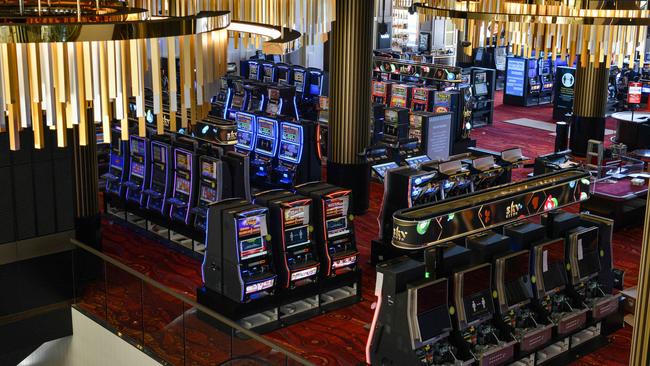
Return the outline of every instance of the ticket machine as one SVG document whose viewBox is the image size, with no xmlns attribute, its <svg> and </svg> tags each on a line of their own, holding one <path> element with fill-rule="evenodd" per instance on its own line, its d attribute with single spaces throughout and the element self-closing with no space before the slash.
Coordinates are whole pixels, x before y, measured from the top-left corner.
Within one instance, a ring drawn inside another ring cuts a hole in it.
<svg viewBox="0 0 650 366">
<path fill-rule="evenodd" d="M 278 121 L 274 119 L 265 117 L 257 117 L 257 124 L 256 140 L 254 150 L 254 158 L 251 160 L 252 180 L 259 183 L 266 183 L 270 182 L 272 172 L 277 154 L 278 140 Z"/>
<path fill-rule="evenodd" d="M 231 300 L 240 303 L 246 303 L 273 294 L 276 288 L 277 280 L 273 259 L 271 238 L 268 225 L 268 209 L 240 199 L 228 199 L 209 206 L 207 218 L 208 222 L 206 237 L 206 250 L 202 267 L 203 280 L 206 288 L 221 294 Z"/>
<path fill-rule="evenodd" d="M 242 112 L 238 112 L 235 119 L 237 124 L 237 142 L 235 145 L 235 151 L 248 155 L 254 150 L 256 142 L 257 130 L 257 117 L 253 114 Z"/>
<path fill-rule="evenodd" d="M 111 130 L 112 136 L 109 152 L 109 164 L 108 171 L 104 176 L 106 180 L 106 184 L 105 188 L 106 192 L 120 199 L 124 198 L 126 187 L 123 183 L 128 181 L 129 173 L 129 167 L 128 162 L 130 154 L 129 153 L 129 141 L 125 141 L 120 138 L 120 131 L 116 130 Z"/>
<path fill-rule="evenodd" d="M 456 310 L 455 322 L 454 326 L 460 355 L 471 356 L 481 365 L 503 365 L 513 360 L 516 343 L 510 334 L 497 328 L 493 319 L 494 312 L 492 280 L 492 267 L 490 263 L 486 263 L 455 272 L 453 276 L 453 303 Z"/>
<path fill-rule="evenodd" d="M 319 246 L 319 257 L 321 261 L 321 277 L 326 278 L 357 269 L 359 253 L 357 249 L 350 207 L 351 202 L 350 197 L 351 191 L 320 182 L 312 182 L 296 186 L 297 193 L 312 199 L 311 214 L 315 229 L 315 238 Z"/>
<path fill-rule="evenodd" d="M 129 138 L 130 151 L 129 158 L 129 172 L 128 179 L 124 184 L 126 187 L 126 197 L 127 203 L 133 203 L 140 207 L 144 207 L 146 197 L 144 193 L 149 184 L 149 143 L 146 138 L 135 135 L 131 135 Z"/>
<path fill-rule="evenodd" d="M 410 85 L 404 84 L 395 84 L 392 88 L 392 92 L 390 102 L 390 107 L 410 108 L 408 107 L 411 106 L 412 89 L 414 88 Z"/>
<path fill-rule="evenodd" d="M 386 105 L 390 103 L 391 97 L 391 91 L 393 83 L 388 81 L 378 80 L 372 80 L 372 102 L 374 103 Z"/>
<path fill-rule="evenodd" d="M 196 199 L 196 194 L 198 175 L 198 156 L 196 153 L 197 145 L 195 140 L 192 145 L 189 141 L 183 146 L 178 146 L 173 149 L 173 186 L 171 196 L 168 200 L 170 207 L 170 217 L 173 222 L 179 222 L 189 226 L 193 221 L 194 217 L 191 208 Z"/>
<path fill-rule="evenodd" d="M 302 183 L 319 180 L 321 175 L 321 165 L 313 141 L 315 140 L 316 124 L 310 121 L 304 121 L 300 124 L 296 123 L 284 121 L 280 123 L 280 139 L 278 153 L 278 161 L 277 165 L 274 169 L 272 178 L 273 182 L 281 186 L 289 188 Z"/>
<path fill-rule="evenodd" d="M 276 85 L 267 85 L 267 98 L 266 107 L 264 112 L 267 116 L 275 118 L 282 116 L 296 120 L 299 118 L 295 97 L 295 91 L 293 87 L 285 85 L 276 84 Z"/>
<path fill-rule="evenodd" d="M 229 86 L 230 99 L 227 105 L 227 111 L 224 117 L 230 120 L 235 120 L 237 112 L 245 111 L 247 107 L 246 102 L 243 80 L 239 79 L 234 79 L 231 86 Z"/>
<path fill-rule="evenodd" d="M 143 192 L 147 195 L 146 208 L 153 213 L 166 217 L 169 213 L 169 203 L 167 199 L 171 191 L 172 152 L 171 139 L 160 137 L 150 142 L 151 157 L 149 166 L 151 177 L 148 188 Z"/>
<path fill-rule="evenodd" d="M 273 247 L 275 257 L 278 263 L 277 268 L 279 287 L 285 289 L 291 289 L 317 282 L 320 264 L 317 246 L 312 234 L 313 226 L 310 215 L 312 199 L 284 190 L 272 190 L 255 195 L 255 203 L 269 208 L 269 222 L 271 237 L 277 238 Z"/>
<path fill-rule="evenodd" d="M 458 349 L 450 343 L 452 326 L 448 301 L 448 282 L 446 278 L 437 279 L 425 278 L 425 264 L 404 256 L 381 263 L 377 267 L 378 276 L 376 289 L 377 303 L 366 347 L 366 363 L 373 365 L 421 365 L 425 366 L 444 365 L 460 365 L 469 364 L 457 358 Z"/>
<path fill-rule="evenodd" d="M 410 106 L 411 111 L 431 111 L 432 109 L 436 91 L 434 89 L 426 87 L 414 87 L 412 93 L 412 98 Z"/>
<path fill-rule="evenodd" d="M 207 228 L 207 218 L 208 206 L 221 200 L 225 197 L 229 197 L 230 193 L 230 172 L 226 165 L 215 156 L 201 155 L 198 159 L 199 176 L 198 191 L 198 203 L 190 210 L 194 215 L 194 226 L 199 233 L 204 233 Z"/>
</svg>

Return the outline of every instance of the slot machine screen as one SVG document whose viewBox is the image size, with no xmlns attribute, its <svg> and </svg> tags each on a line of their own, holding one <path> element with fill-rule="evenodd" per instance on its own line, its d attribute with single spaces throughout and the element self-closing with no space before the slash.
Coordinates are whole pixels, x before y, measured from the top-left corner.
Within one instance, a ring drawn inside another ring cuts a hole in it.
<svg viewBox="0 0 650 366">
<path fill-rule="evenodd" d="M 251 62 L 250 64 L 249 62 L 249 79 L 258 79 L 258 72 L 259 64 Z"/>
<path fill-rule="evenodd" d="M 451 325 L 447 303 L 448 294 L 447 293 L 447 280 L 429 284 L 419 288 L 416 290 L 417 297 L 416 312 L 418 326 L 423 344 L 435 337 L 451 329 Z"/>
<path fill-rule="evenodd" d="M 202 201 L 204 201 L 208 203 L 212 203 L 217 201 L 217 194 L 216 190 L 208 186 L 204 185 L 201 188 L 200 196 Z"/>
<path fill-rule="evenodd" d="M 120 170 L 123 166 L 123 158 L 119 155 L 111 155 L 110 160 L 110 166 L 118 168 L 120 168 Z"/>
<path fill-rule="evenodd" d="M 286 142 L 282 141 L 280 145 L 279 157 L 285 160 L 293 162 L 298 163 L 300 158 L 300 145 Z"/>
<path fill-rule="evenodd" d="M 260 152 L 269 154 L 273 154 L 273 141 L 267 138 L 262 137 L 258 137 L 257 140 L 255 150 L 256 152 Z"/>
<path fill-rule="evenodd" d="M 176 192 L 179 192 L 188 195 L 190 194 L 190 181 L 184 178 L 178 177 L 176 177 L 176 183 L 175 188 Z"/>
<path fill-rule="evenodd" d="M 426 102 L 428 98 L 427 94 L 428 94 L 426 89 L 422 88 L 415 88 L 413 92 L 413 98 L 418 100 Z"/>
<path fill-rule="evenodd" d="M 387 162 L 389 163 L 385 163 L 374 165 L 373 164 L 372 169 L 379 178 L 384 179 L 385 176 L 388 170 L 391 169 L 399 167 L 396 162 Z"/>
<path fill-rule="evenodd" d="M 405 159 L 406 163 L 411 167 L 415 169 L 421 164 L 430 161 L 429 157 L 426 155 L 418 155 L 420 156 L 416 156 L 410 157 Z"/>
<path fill-rule="evenodd" d="M 237 129 L 239 130 L 237 131 L 242 130 L 248 132 L 253 132 L 253 120 L 252 116 L 246 115 L 247 114 L 238 113 L 236 117 Z"/>
<path fill-rule="evenodd" d="M 165 163 L 165 155 L 163 149 L 163 147 L 155 144 L 152 144 L 152 152 L 153 160 L 157 162 L 164 163 Z"/>
<path fill-rule="evenodd" d="M 435 194 L 439 191 L 440 185 L 439 181 L 436 181 L 437 173 L 427 173 L 420 175 L 412 176 L 410 179 L 410 205 L 412 206 L 428 202 L 435 200 Z"/>
<path fill-rule="evenodd" d="M 262 118 L 258 118 L 258 136 L 261 136 L 273 138 L 275 137 L 275 125 L 274 121 Z"/>
<path fill-rule="evenodd" d="M 464 272 L 462 281 L 463 287 L 462 295 L 467 323 L 470 323 L 483 317 L 489 314 L 493 311 L 493 301 L 491 295 L 491 265 L 486 265 Z"/>
<path fill-rule="evenodd" d="M 265 64 L 263 70 L 264 68 L 264 81 L 267 82 L 272 82 L 273 80 L 273 65 L 271 64 Z"/>
<path fill-rule="evenodd" d="M 201 171 L 202 176 L 208 178 L 212 179 L 216 179 L 217 178 L 216 171 L 216 163 L 207 161 L 203 161 L 201 165 Z"/>
<path fill-rule="evenodd" d="M 252 147 L 252 140 L 253 136 L 252 133 L 243 131 L 238 131 L 237 134 L 237 146 L 249 149 Z"/>
<path fill-rule="evenodd" d="M 132 162 L 131 167 L 131 174 L 135 176 L 140 178 L 144 178 L 144 164 L 135 162 Z"/>
<path fill-rule="evenodd" d="M 270 100 L 279 100 L 280 98 L 280 92 L 278 89 L 272 88 L 268 88 L 268 96 Z"/>
<path fill-rule="evenodd" d="M 397 123 L 398 121 L 398 114 L 396 110 L 388 109 L 386 109 L 385 112 L 385 121 L 388 122 L 393 123 Z"/>
<path fill-rule="evenodd" d="M 373 94 L 378 95 L 384 95 L 385 93 L 385 83 L 383 82 L 377 81 L 373 81 Z"/>
<path fill-rule="evenodd" d="M 564 239 L 559 239 L 546 244 L 542 244 L 534 249 L 540 254 L 536 256 L 536 260 L 541 262 L 541 267 L 544 290 L 547 293 L 556 288 L 562 289 L 566 285 L 565 258 L 565 243 Z"/>
<path fill-rule="evenodd" d="M 530 257 L 529 252 L 522 252 L 521 254 L 505 259 L 504 264 L 504 276 L 503 278 L 506 295 L 506 303 L 509 307 L 523 302 L 529 299 L 531 295 L 528 290 L 529 286 L 529 264 Z"/>
<path fill-rule="evenodd" d="M 240 241 L 240 259 L 242 260 L 266 254 L 266 245 L 263 236 L 266 235 L 266 218 L 262 216 L 251 216 L 237 220 L 237 226 L 238 238 Z"/>
<path fill-rule="evenodd" d="M 393 95 L 405 98 L 406 96 L 406 87 L 402 85 L 397 85 L 393 87 Z"/>
<path fill-rule="evenodd" d="M 294 70 L 294 85 L 297 93 L 298 92 L 303 92 L 304 90 L 304 71 L 302 70 Z"/>
<path fill-rule="evenodd" d="M 529 59 L 528 62 L 528 77 L 531 78 L 535 78 L 537 75 L 537 60 L 535 59 Z"/>
<path fill-rule="evenodd" d="M 434 112 L 437 113 L 448 113 L 451 107 L 450 102 L 450 94 L 445 92 L 439 92 L 441 91 L 434 93 Z"/>
<path fill-rule="evenodd" d="M 319 85 L 318 81 L 312 79 L 316 79 L 319 77 L 317 76 L 311 76 L 312 80 L 310 84 L 310 89 L 309 91 L 310 95 L 316 96 L 320 95 L 321 91 L 320 85 Z"/>
<path fill-rule="evenodd" d="M 289 71 L 287 68 L 283 67 L 279 67 L 275 70 L 278 76 L 278 83 L 281 84 L 288 84 L 289 80 Z"/>
<path fill-rule="evenodd" d="M 286 250 L 309 242 L 308 225 L 303 225 L 305 226 L 295 227 L 285 230 L 285 238 Z"/>
<path fill-rule="evenodd" d="M 347 216 L 349 205 L 349 196 L 344 196 L 328 199 L 326 199 L 324 203 L 326 208 L 325 217 L 326 215 L 326 229 L 328 238 L 330 238 L 349 233 L 347 218 Z"/>
<path fill-rule="evenodd" d="M 243 105 L 243 96 L 238 94 L 235 94 L 233 97 L 231 104 L 231 107 L 235 109 L 241 109 Z"/>
<path fill-rule="evenodd" d="M 278 115 L 279 113 L 279 103 L 276 103 L 276 102 L 272 100 L 267 103 L 266 111 L 265 112 L 270 115 Z"/>
<path fill-rule="evenodd" d="M 300 143 L 302 140 L 302 130 L 300 126 L 296 126 L 284 123 L 282 125 L 282 132 L 281 139 L 288 142 L 295 143 Z"/>
<path fill-rule="evenodd" d="M 189 154 L 184 153 L 179 151 L 176 151 L 176 168 L 184 170 L 189 170 L 189 162 L 190 158 Z"/>
<path fill-rule="evenodd" d="M 575 242 L 571 244 L 578 246 L 576 247 L 579 276 L 581 279 L 585 279 L 600 272 L 600 266 L 598 240 L 598 229 L 595 227 L 591 227 L 577 234 Z"/>
<path fill-rule="evenodd" d="M 474 91 L 476 96 L 484 96 L 488 94 L 487 84 L 485 83 L 481 83 L 479 84 L 475 84 L 474 87 L 475 90 Z"/>
<path fill-rule="evenodd" d="M 143 140 L 141 139 L 136 138 L 132 138 L 131 140 L 131 144 L 130 149 L 133 155 L 145 155 L 145 144 Z"/>
</svg>

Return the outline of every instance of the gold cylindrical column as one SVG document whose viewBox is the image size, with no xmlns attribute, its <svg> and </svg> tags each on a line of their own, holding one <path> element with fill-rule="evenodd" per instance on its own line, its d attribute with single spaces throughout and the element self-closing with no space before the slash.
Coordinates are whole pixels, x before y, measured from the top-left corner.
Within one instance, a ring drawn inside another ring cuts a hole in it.
<svg viewBox="0 0 650 366">
<path fill-rule="evenodd" d="M 650 212 L 647 208 L 650 204 L 650 195 L 648 195 L 646 206 L 642 246 L 637 287 L 637 296 L 633 332 L 631 343 L 631 352 L 629 362 L 629 366 L 646 365 L 650 365 L 650 299 L 650 251 L 648 247 L 650 244 Z"/>
<path fill-rule="evenodd" d="M 575 90 L 575 96 L 573 110 L 573 121 L 571 125 L 570 146 L 573 153 L 577 155 L 584 156 L 587 148 L 587 143 L 589 139 L 604 141 L 605 119 L 607 104 L 609 69 L 605 63 L 596 64 L 589 61 L 584 68 L 578 60 L 574 90 Z"/>
<path fill-rule="evenodd" d="M 370 93 L 372 70 L 372 37 L 374 0 L 355 0 L 353 1 L 341 1 L 336 3 L 336 20 L 332 23 L 330 71 L 330 115 L 328 136 L 329 140 L 327 182 L 352 189 L 354 199 L 353 210 L 358 213 L 366 211 L 368 207 L 369 171 L 368 166 L 359 155 L 369 145 L 370 115 Z"/>
</svg>

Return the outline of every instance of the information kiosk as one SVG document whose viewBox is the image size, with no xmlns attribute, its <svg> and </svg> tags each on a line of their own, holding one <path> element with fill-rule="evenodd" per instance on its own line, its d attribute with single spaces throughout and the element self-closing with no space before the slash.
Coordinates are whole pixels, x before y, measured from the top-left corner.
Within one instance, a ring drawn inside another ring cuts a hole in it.
<svg viewBox="0 0 650 366">
<path fill-rule="evenodd" d="M 272 179 L 275 184 L 288 188 L 303 183 L 320 180 L 321 174 L 321 166 L 316 149 L 314 145 L 316 130 L 316 124 L 310 121 L 304 121 L 300 124 L 284 121 L 280 123 L 280 138 L 278 154 L 278 161 L 277 165 L 274 169 Z"/>
<path fill-rule="evenodd" d="M 251 162 L 251 168 L 254 173 L 252 177 L 254 182 L 259 183 L 269 183 L 275 159 L 277 155 L 278 139 L 278 121 L 267 117 L 258 117 L 257 122 L 257 129 L 255 147 L 254 149 L 255 155 Z"/>
<path fill-rule="evenodd" d="M 189 226 L 192 223 L 194 218 L 190 208 L 196 200 L 196 190 L 197 188 L 198 156 L 195 149 L 199 146 L 195 146 L 191 149 L 184 147 L 175 147 L 173 151 L 174 164 L 173 167 L 173 187 L 171 197 L 167 200 L 170 205 L 170 217 L 173 222 L 179 222 Z"/>
<path fill-rule="evenodd" d="M 277 276 L 274 268 L 271 239 L 268 229 L 268 209 L 239 199 L 228 199 L 208 206 L 208 229 L 206 235 L 206 250 L 202 270 L 205 287 L 220 294 L 233 301 L 241 303 L 249 302 L 274 293 L 276 288 Z"/>
<path fill-rule="evenodd" d="M 190 210 L 194 215 L 194 225 L 200 236 L 201 232 L 205 237 L 205 232 L 207 228 L 207 216 L 208 206 L 217 202 L 230 195 L 230 172 L 226 164 L 225 168 L 222 161 L 213 156 L 201 155 L 199 158 L 199 166 L 200 174 L 198 188 L 198 200 L 197 205 Z"/>
<path fill-rule="evenodd" d="M 417 138 L 420 152 L 433 160 L 447 160 L 451 152 L 451 139 L 452 115 L 447 113 L 411 112 L 409 115 L 409 121 L 408 138 Z"/>
<path fill-rule="evenodd" d="M 128 181 L 129 173 L 129 166 L 127 163 L 130 157 L 129 148 L 129 141 L 125 141 L 120 138 L 121 132 L 115 129 L 111 130 L 112 135 L 109 152 L 109 160 L 108 171 L 104 176 L 106 183 L 105 190 L 115 198 L 119 200 L 124 198 L 126 186 L 123 184 Z"/>
<path fill-rule="evenodd" d="M 235 150 L 240 153 L 248 155 L 252 151 L 253 151 L 256 145 L 257 127 L 257 118 L 255 115 L 243 112 L 239 112 L 236 114 L 237 132 L 237 142 L 235 146 Z"/>
<path fill-rule="evenodd" d="M 150 145 L 151 153 L 150 166 L 149 170 L 151 174 L 149 186 L 144 192 L 147 196 L 146 209 L 152 212 L 163 217 L 167 217 L 169 213 L 169 203 L 167 200 L 171 191 L 171 168 L 172 154 L 171 139 L 166 137 L 158 137 L 154 140 L 151 140 Z"/>
<path fill-rule="evenodd" d="M 129 158 L 129 172 L 128 179 L 124 184 L 126 187 L 126 197 L 127 203 L 132 203 L 136 204 L 138 208 L 145 206 L 146 198 L 144 192 L 147 188 L 149 184 L 149 175 L 147 170 L 149 169 L 149 143 L 147 139 L 133 134 L 129 138 L 130 151 Z"/>
<path fill-rule="evenodd" d="M 392 82 L 379 80 L 372 80 L 372 99 L 373 103 L 381 104 L 386 105 L 390 103 L 391 97 Z"/>
<path fill-rule="evenodd" d="M 366 363 L 373 365 L 462 365 L 467 364 L 457 358 L 457 349 L 450 344 L 450 334 L 452 330 L 448 300 L 448 283 L 446 278 L 436 279 L 425 278 L 425 264 L 405 257 L 400 257 L 377 265 L 377 283 L 375 295 L 378 299 L 366 347 Z"/>
<path fill-rule="evenodd" d="M 350 197 L 351 191 L 320 182 L 312 182 L 297 186 L 296 190 L 298 194 L 309 197 L 313 200 L 311 215 L 313 219 L 315 230 L 315 237 L 319 245 L 320 251 L 319 255 L 321 262 L 321 275 L 326 278 L 336 276 L 349 271 L 356 271 L 359 253 L 356 247 L 352 217 L 350 213 Z"/>
<path fill-rule="evenodd" d="M 320 264 L 317 246 L 312 237 L 313 226 L 310 219 L 312 199 L 297 195 L 285 190 L 272 190 L 255 195 L 255 203 L 269 208 L 269 223 L 271 236 L 275 239 L 274 254 L 277 261 L 278 285 L 284 289 L 291 289 L 317 283 Z"/>
<path fill-rule="evenodd" d="M 510 334 L 498 329 L 493 321 L 494 307 L 492 297 L 492 266 L 488 262 L 468 269 L 455 272 L 453 279 L 453 303 L 456 309 L 455 328 L 460 354 L 466 357 L 474 357 L 479 365 L 503 365 L 513 360 L 515 341 Z"/>
<path fill-rule="evenodd" d="M 390 103 L 390 107 L 409 108 L 411 105 L 412 91 L 413 87 L 411 85 L 403 84 L 394 84 L 392 87 Z"/>
</svg>

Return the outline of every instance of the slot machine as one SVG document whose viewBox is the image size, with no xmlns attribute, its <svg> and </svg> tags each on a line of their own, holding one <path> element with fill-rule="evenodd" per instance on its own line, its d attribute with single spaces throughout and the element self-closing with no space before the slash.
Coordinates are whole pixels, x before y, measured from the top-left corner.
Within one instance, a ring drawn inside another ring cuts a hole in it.
<svg viewBox="0 0 650 366">
<path fill-rule="evenodd" d="M 240 199 L 228 199 L 208 206 L 206 241 L 206 249 L 202 269 L 202 273 L 205 287 L 222 295 L 236 302 L 245 303 L 274 294 L 277 283 L 277 277 L 274 267 L 271 239 L 268 226 L 268 209 Z"/>
<path fill-rule="evenodd" d="M 538 105 L 539 103 L 539 98 L 541 90 L 540 78 L 538 72 L 538 59 L 526 59 L 527 90 L 525 102 L 525 106 Z"/>
<path fill-rule="evenodd" d="M 268 183 L 271 178 L 271 173 L 275 162 L 274 161 L 277 155 L 278 139 L 278 121 L 267 117 L 257 117 L 257 127 L 256 140 L 254 150 L 254 158 L 250 161 L 251 168 L 254 173 L 252 177 L 253 181 L 264 183 Z"/>
<path fill-rule="evenodd" d="M 305 70 L 304 77 L 304 87 L 301 98 L 299 112 L 300 110 L 300 118 L 312 121 L 317 121 L 319 112 L 320 101 L 320 97 L 323 93 L 325 74 L 319 69 L 310 67 Z M 294 67 L 294 82 L 298 76 Z"/>
<path fill-rule="evenodd" d="M 215 157 L 206 155 L 200 155 L 198 159 L 199 174 L 198 193 L 198 200 L 196 206 L 190 210 L 194 215 L 194 226 L 199 233 L 204 233 L 207 228 L 207 218 L 208 206 L 217 202 L 230 195 L 230 178 L 229 169 L 224 169 L 224 163 Z"/>
<path fill-rule="evenodd" d="M 435 279 L 425 278 L 425 264 L 404 256 L 381 263 L 377 267 L 378 276 L 376 289 L 377 302 L 366 347 L 366 363 L 373 365 L 466 365 L 465 360 L 457 359 L 458 351 L 451 343 L 452 324 L 450 317 L 450 307 L 448 301 L 448 282 L 446 278 Z"/>
<path fill-rule="evenodd" d="M 389 145 L 393 146 L 397 145 L 400 140 L 407 138 L 409 126 L 409 109 L 392 107 L 385 109 L 385 112 L 382 141 Z"/>
<path fill-rule="evenodd" d="M 258 83 L 253 82 L 249 82 L 244 84 L 244 101 L 245 107 L 244 109 L 246 112 L 253 113 L 263 112 L 265 110 L 267 101 L 266 94 L 266 86 Z"/>
<path fill-rule="evenodd" d="M 313 226 L 310 215 L 311 199 L 303 196 L 296 195 L 292 192 L 281 190 L 273 190 L 260 193 L 255 196 L 255 203 L 269 208 L 269 224 L 272 237 L 277 239 L 273 247 L 277 263 L 278 285 L 285 289 L 291 289 L 317 282 L 320 265 L 316 243 L 312 237 Z"/>
<path fill-rule="evenodd" d="M 292 68 L 292 82 L 296 92 L 297 98 L 302 102 L 305 96 L 306 90 L 307 78 L 308 78 L 307 74 L 307 70 L 303 67 L 295 64 Z"/>
<path fill-rule="evenodd" d="M 234 79 L 231 87 L 229 87 L 230 98 L 227 110 L 225 117 L 230 120 L 236 120 L 236 113 L 244 111 L 247 109 L 243 80 L 239 79 Z"/>
<path fill-rule="evenodd" d="M 167 200 L 170 205 L 170 216 L 171 220 L 188 225 L 192 224 L 193 218 L 191 207 L 196 199 L 196 193 L 198 165 L 198 157 L 196 150 L 198 144 L 195 141 L 193 148 L 185 147 L 175 147 L 173 150 L 173 181 L 171 197 Z"/>
<path fill-rule="evenodd" d="M 534 286 L 535 301 L 539 312 L 551 320 L 556 327 L 558 336 L 565 336 L 580 329 L 584 328 L 587 318 L 587 309 L 583 309 L 581 305 L 577 303 L 566 293 L 567 281 L 565 254 L 565 238 L 558 238 L 535 246 L 532 251 L 532 275 L 535 279 Z"/>
<path fill-rule="evenodd" d="M 377 80 L 372 80 L 372 102 L 377 104 L 388 105 L 391 99 L 391 94 L 392 82 Z"/>
<path fill-rule="evenodd" d="M 257 128 L 257 116 L 243 112 L 238 112 L 235 119 L 237 126 L 237 142 L 235 145 L 235 151 L 248 155 L 254 150 L 256 142 Z"/>
<path fill-rule="evenodd" d="M 129 172 L 128 179 L 124 184 L 126 187 L 126 201 L 137 204 L 138 207 L 144 207 L 146 197 L 144 193 L 149 184 L 149 142 L 146 138 L 135 135 L 130 135 L 129 140 L 130 149 L 129 156 Z"/>
<path fill-rule="evenodd" d="M 510 335 L 496 327 L 493 322 L 494 306 L 492 295 L 492 267 L 490 263 L 485 263 L 471 268 L 455 272 L 453 276 L 453 298 L 452 302 L 456 310 L 454 327 L 457 333 L 458 345 L 461 354 L 470 355 L 481 365 L 500 365 L 508 363 L 513 359 L 515 342 Z"/>
<path fill-rule="evenodd" d="M 167 199 L 170 194 L 171 188 L 171 169 L 172 153 L 171 140 L 166 138 L 164 139 L 150 141 L 151 157 L 149 166 L 151 176 L 148 189 L 143 192 L 147 195 L 146 209 L 167 218 L 169 212 L 169 204 Z"/>
<path fill-rule="evenodd" d="M 295 92 L 292 86 L 276 84 L 278 85 L 267 85 L 267 99 L 265 111 L 264 111 L 267 116 L 274 117 L 284 116 L 297 121 L 299 117 L 295 97 Z"/>
<path fill-rule="evenodd" d="M 498 164 L 496 164 L 494 157 L 490 155 L 478 157 L 471 160 L 470 169 L 472 173 L 471 175 L 473 182 L 473 187 L 476 191 L 488 188 L 494 186 L 505 172 L 505 168 Z"/>
<path fill-rule="evenodd" d="M 113 128 L 111 131 L 112 136 L 109 151 L 109 157 L 108 172 L 104 175 L 105 181 L 106 179 L 105 191 L 119 199 L 124 198 L 125 191 L 125 187 L 124 183 L 128 181 L 129 173 L 129 166 L 126 164 L 130 155 L 129 152 L 129 141 L 122 140 L 120 136 L 121 132 Z"/>
<path fill-rule="evenodd" d="M 450 197 L 468 193 L 473 191 L 473 182 L 471 178 L 471 173 L 466 163 L 465 163 L 460 159 L 453 160 L 441 163 L 433 161 L 428 163 L 421 164 L 421 169 L 425 171 L 430 171 L 437 170 L 440 174 L 440 178 L 442 181 L 442 192 L 441 192 L 443 199 Z"/>
<path fill-rule="evenodd" d="M 536 312 L 532 305 L 533 291 L 530 273 L 530 250 L 524 250 L 497 258 L 495 262 L 495 286 L 497 293 L 495 304 L 499 317 L 498 321 L 508 333 L 513 335 L 515 339 L 519 344 L 519 351 L 522 356 L 533 352 L 549 343 L 553 335 L 553 325 L 547 319 Z"/>
<path fill-rule="evenodd" d="M 412 98 L 410 106 L 411 111 L 431 111 L 432 109 L 436 91 L 433 89 L 425 87 L 414 87 L 412 93 Z"/>
<path fill-rule="evenodd" d="M 296 186 L 296 192 L 313 200 L 310 214 L 313 219 L 315 230 L 315 239 L 319 246 L 319 256 L 321 263 L 321 277 L 326 278 L 350 271 L 356 271 L 359 254 L 357 249 L 350 206 L 351 202 L 350 196 L 351 191 L 320 182 L 312 182 Z"/>
<path fill-rule="evenodd" d="M 320 160 L 313 144 L 308 143 L 315 140 L 316 127 L 314 122 L 304 120 L 302 124 L 284 121 L 280 123 L 280 138 L 278 154 L 278 162 L 273 171 L 273 182 L 281 186 L 289 188 L 302 183 L 319 180 L 321 175 L 321 169 Z"/>
<path fill-rule="evenodd" d="M 260 63 L 261 71 L 260 73 L 261 77 L 261 81 L 268 84 L 276 82 L 276 72 L 275 65 L 273 62 L 267 61 L 261 61 Z"/>
<path fill-rule="evenodd" d="M 473 67 L 471 70 L 471 84 L 473 97 L 471 122 L 474 127 L 492 124 L 494 107 L 495 79 L 495 70 Z"/>
<path fill-rule="evenodd" d="M 275 68 L 276 82 L 280 85 L 295 86 L 293 83 L 293 73 L 292 68 L 289 64 L 282 63 L 275 64 Z M 297 92 L 297 86 L 296 89 Z"/>
<path fill-rule="evenodd" d="M 214 102 L 213 108 L 214 114 L 222 118 L 228 118 L 228 110 L 231 106 L 235 85 L 234 87 L 235 81 L 241 83 L 241 77 L 232 75 L 228 75 L 220 78 L 220 87 Z"/>
<path fill-rule="evenodd" d="M 258 60 L 250 60 L 246 61 L 248 65 L 247 75 L 246 75 L 249 80 L 261 80 L 261 72 L 260 61 Z"/>
<path fill-rule="evenodd" d="M 540 83 L 539 104 L 546 104 L 551 103 L 553 91 L 554 83 L 553 71 L 552 69 L 551 60 L 547 57 L 543 57 L 538 60 L 539 64 L 538 66 Z"/>
<path fill-rule="evenodd" d="M 225 187 L 230 181 L 230 186 L 231 196 L 243 198 L 249 201 L 251 200 L 250 179 L 250 159 L 249 155 L 233 151 L 229 151 L 221 157 L 222 162 L 227 166 L 227 170 L 230 174 L 231 180 L 223 183 Z"/>
<path fill-rule="evenodd" d="M 390 107 L 410 108 L 411 104 L 412 90 L 414 88 L 410 85 L 402 84 L 394 84 L 392 87 L 390 103 Z"/>
</svg>

